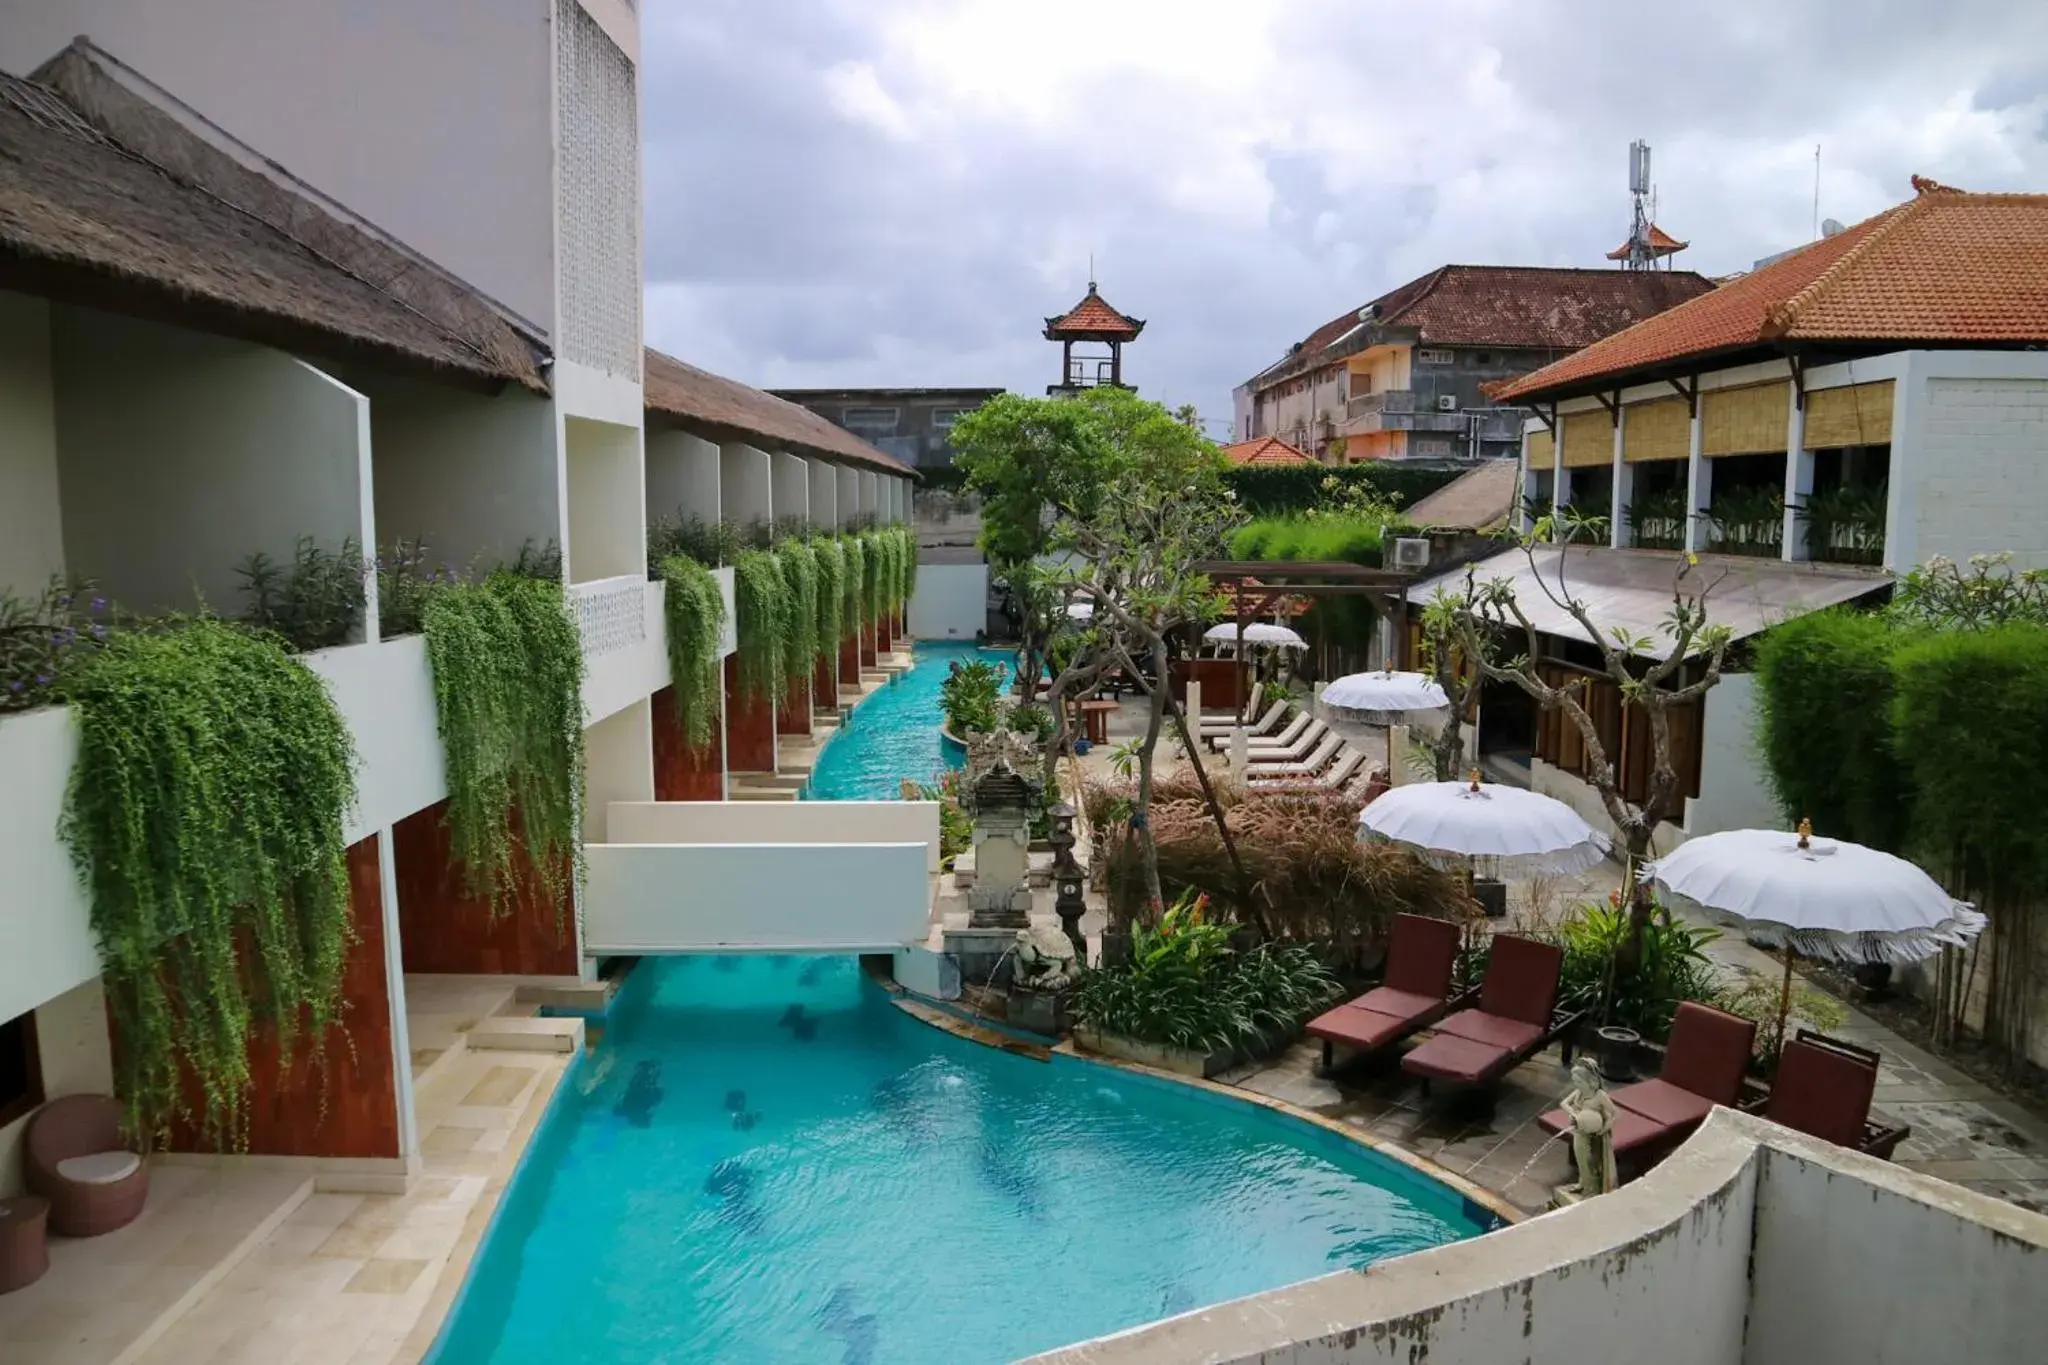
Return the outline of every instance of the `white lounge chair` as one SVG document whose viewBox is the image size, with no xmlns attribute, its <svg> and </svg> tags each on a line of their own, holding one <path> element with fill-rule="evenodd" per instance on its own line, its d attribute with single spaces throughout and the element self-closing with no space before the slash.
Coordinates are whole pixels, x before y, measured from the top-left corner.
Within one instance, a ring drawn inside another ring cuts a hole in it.
<svg viewBox="0 0 2048 1365">
<path fill-rule="evenodd" d="M 1249 739 L 1272 738 L 1278 734 L 1281 726 L 1286 720 L 1289 702 L 1283 700 L 1273 702 L 1255 722 L 1245 729 Z M 1226 749 L 1236 726 L 1226 725 L 1211 729 L 1206 723 L 1201 733 L 1202 738 L 1211 742 L 1213 747 L 1220 751 Z"/>
<path fill-rule="evenodd" d="M 1222 719 L 1210 713 L 1202 718 L 1199 732 L 1205 737 L 1229 734 L 1234 729 L 1247 722 L 1234 715 Z M 1287 703 L 1284 698 L 1272 702 L 1261 716 L 1258 711 L 1256 705 L 1244 714 L 1258 717 L 1255 721 L 1249 723 L 1253 728 L 1277 723 L 1278 718 L 1286 712 Z"/>
<path fill-rule="evenodd" d="M 1301 779 L 1312 778 L 1320 774 L 1333 762 L 1339 750 L 1345 747 L 1342 737 L 1334 732 L 1326 732 L 1322 741 L 1308 757 L 1297 761 L 1281 762 L 1251 762 L 1247 769 L 1247 778 L 1272 777 Z"/>
<path fill-rule="evenodd" d="M 1243 716 L 1256 714 L 1263 697 L 1265 685 L 1261 682 L 1253 685 L 1247 703 L 1243 708 L 1231 707 L 1202 707 L 1201 724 L 1204 729 L 1221 724 L 1225 726 L 1237 724 Z"/>
<path fill-rule="evenodd" d="M 1307 725 L 1299 727 L 1290 726 L 1281 739 L 1276 741 L 1263 740 L 1249 743 L 1248 748 L 1250 762 L 1294 762 L 1304 758 L 1333 731 L 1322 721 L 1311 719 Z"/>
<path fill-rule="evenodd" d="M 1341 791 L 1354 781 L 1366 759 L 1365 753 L 1346 745 L 1333 765 L 1319 776 L 1307 779 L 1292 777 L 1252 777 L 1248 779 L 1249 785 L 1263 791 Z"/>
</svg>

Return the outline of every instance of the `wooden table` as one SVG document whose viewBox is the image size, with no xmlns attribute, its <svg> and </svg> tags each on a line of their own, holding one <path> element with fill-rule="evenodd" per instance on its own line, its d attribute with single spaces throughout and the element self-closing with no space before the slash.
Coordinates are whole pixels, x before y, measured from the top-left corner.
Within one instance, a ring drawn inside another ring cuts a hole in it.
<svg viewBox="0 0 2048 1365">
<path fill-rule="evenodd" d="M 1107 717 L 1121 707 L 1115 700 L 1091 699 L 1080 702 L 1078 706 L 1082 719 L 1085 737 L 1093 744 L 1107 744 Z"/>
<path fill-rule="evenodd" d="M 0 1200 L 0 1295 L 25 1287 L 41 1278 L 48 1268 L 46 1222 L 49 1205 L 41 1196 L 26 1195 Z"/>
</svg>

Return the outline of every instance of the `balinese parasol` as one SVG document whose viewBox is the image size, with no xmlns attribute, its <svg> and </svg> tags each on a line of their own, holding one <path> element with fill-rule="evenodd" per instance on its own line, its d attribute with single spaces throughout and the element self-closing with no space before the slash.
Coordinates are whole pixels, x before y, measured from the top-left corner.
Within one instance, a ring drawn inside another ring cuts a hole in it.
<svg viewBox="0 0 2048 1365">
<path fill-rule="evenodd" d="M 1248 644 L 1295 649 L 1306 648 L 1306 641 L 1296 632 L 1288 627 L 1266 622 L 1252 622 L 1242 625 L 1241 639 Z M 1209 628 L 1204 635 L 1205 640 L 1218 643 L 1235 643 L 1240 637 L 1240 628 L 1235 622 L 1223 622 Z"/>
<path fill-rule="evenodd" d="M 1448 696 L 1439 684 L 1424 674 L 1388 670 L 1350 674 L 1337 679 L 1324 687 L 1321 697 L 1322 704 L 1345 710 L 1368 711 L 1394 714 L 1438 709 L 1450 705 Z M 1392 783 L 1394 758 L 1392 726 L 1390 722 L 1387 727 L 1388 780 Z"/>
<path fill-rule="evenodd" d="M 1964 945 L 1985 927 L 1985 917 L 1967 903 L 1954 899 L 1925 871 L 1903 858 L 1855 843 L 1813 837 L 1810 821 L 1802 821 L 1796 833 L 1749 829 L 1721 832 L 1693 839 L 1644 868 L 1644 875 L 1712 916 L 1740 926 L 1754 943 L 1786 952 L 1777 1030 L 1782 1038 L 1790 1004 L 1792 953 L 1854 964 L 1908 963 L 1934 956 L 1946 947 Z"/>
<path fill-rule="evenodd" d="M 1585 870 L 1605 858 L 1611 841 L 1561 801 L 1521 788 L 1482 784 L 1476 770 L 1467 782 L 1433 782 L 1394 787 L 1373 800 L 1359 815 L 1360 827 L 1376 835 L 1415 847 L 1428 862 L 1454 870 L 1469 870 L 1473 858 L 1497 859 L 1512 875 L 1567 874 Z"/>
</svg>

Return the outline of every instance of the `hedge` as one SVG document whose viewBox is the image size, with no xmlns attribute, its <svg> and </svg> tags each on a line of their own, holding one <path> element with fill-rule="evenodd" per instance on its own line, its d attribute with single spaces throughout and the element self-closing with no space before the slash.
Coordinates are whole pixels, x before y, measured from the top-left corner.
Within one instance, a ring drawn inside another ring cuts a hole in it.
<svg viewBox="0 0 2048 1365">
<path fill-rule="evenodd" d="M 1325 479 L 1336 479 L 1340 485 L 1359 485 L 1376 491 L 1391 500 L 1398 509 L 1406 507 L 1451 482 L 1464 470 L 1419 469 L 1389 464 L 1356 464 L 1332 467 L 1317 465 L 1235 467 L 1225 472 L 1225 484 L 1236 493 L 1240 505 L 1254 517 L 1284 515 L 1316 508 L 1328 500 L 1322 489 Z"/>
</svg>

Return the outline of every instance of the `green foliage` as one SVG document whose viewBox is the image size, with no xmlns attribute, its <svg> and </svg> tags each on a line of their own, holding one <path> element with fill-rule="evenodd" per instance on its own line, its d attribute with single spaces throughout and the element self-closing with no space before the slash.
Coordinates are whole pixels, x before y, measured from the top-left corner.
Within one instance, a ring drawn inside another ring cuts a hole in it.
<svg viewBox="0 0 2048 1365">
<path fill-rule="evenodd" d="M 1031 705 L 1021 705 L 1012 709 L 1007 716 L 1008 727 L 1012 732 L 1029 735 L 1038 743 L 1042 745 L 1052 740 L 1056 726 L 1051 712 L 1043 706 Z"/>
<path fill-rule="evenodd" d="M 1386 521 L 1367 516 L 1301 515 L 1263 518 L 1236 529 L 1230 541 L 1230 556 L 1235 559 L 1301 562 L 1346 562 L 1373 567 L 1381 566 Z"/>
<path fill-rule="evenodd" d="M 1127 966 L 1107 967 L 1085 973 L 1076 991 L 1075 1010 L 1080 1021 L 1105 1033 L 1200 1052 L 1262 1053 L 1284 1039 L 1338 994 L 1338 983 L 1313 950 L 1302 944 L 1269 943 L 1240 954 L 1230 947 L 1235 925 L 1204 922 L 1205 898 L 1184 897 L 1152 929 L 1139 924 L 1133 931 L 1133 958 Z"/>
<path fill-rule="evenodd" d="M 791 624 L 789 609 L 790 595 L 779 558 L 764 550 L 746 550 L 735 561 L 735 606 L 737 637 L 738 677 L 742 694 L 753 699 L 771 699 L 777 695 L 787 675 L 787 649 Z"/>
<path fill-rule="evenodd" d="M 875 619 L 869 614 L 866 587 L 868 579 L 868 554 L 861 535 L 847 535 L 839 539 L 844 551 L 845 574 L 842 617 L 846 638 L 857 638 L 864 627 Z"/>
<path fill-rule="evenodd" d="M 819 633 L 819 570 L 817 554 L 807 540 L 791 538 L 780 542 L 775 551 L 787 591 L 784 605 L 785 619 L 781 628 L 785 694 L 807 688 L 824 645 Z"/>
<path fill-rule="evenodd" d="M 1783 981 L 1778 974 L 1742 971 L 1735 982 L 1723 987 L 1709 1003 L 1758 1025 L 1752 1052 L 1766 1073 L 1774 1072 L 1782 1043 L 1778 1028 Z M 1802 1022 L 1825 1034 L 1847 1022 L 1849 1010 L 1839 1001 L 1822 991 L 1794 981 L 1789 1024 Z"/>
<path fill-rule="evenodd" d="M 1807 524 L 1806 536 L 1809 553 L 1815 561 L 1873 564 L 1882 563 L 1888 498 L 1888 484 L 1881 482 L 1871 486 L 1845 485 L 1809 494 L 1797 513 Z"/>
<path fill-rule="evenodd" d="M 514 559 L 509 565 L 500 565 L 502 569 L 515 575 L 542 581 L 559 583 L 564 582 L 562 556 L 558 543 L 552 537 L 542 545 L 530 538 L 523 542 Z"/>
<path fill-rule="evenodd" d="M 984 659 L 952 663 L 948 676 L 941 686 L 941 706 L 947 729 L 953 736 L 964 741 L 969 734 L 994 732 L 999 722 L 1004 672 L 996 665 Z"/>
<path fill-rule="evenodd" d="M 349 730 L 316 674 L 284 652 L 277 638 L 203 618 L 113 637 L 102 650 L 76 656 L 63 690 L 77 717 L 78 746 L 61 830 L 89 892 L 116 1049 L 116 1084 L 131 1137 L 147 1143 L 187 1109 L 180 1069 L 189 1069 L 202 1097 L 197 1120 L 210 1138 L 223 1143 L 240 1136 L 250 1080 L 248 1047 L 258 1025 L 272 1026 L 288 1056 L 302 1027 L 318 1042 L 341 1011 L 340 983 L 350 924 L 342 819 L 355 794 Z"/>
<path fill-rule="evenodd" d="M 455 565 L 435 560 L 427 542 L 421 537 L 409 541 L 400 537 L 374 563 L 378 586 L 380 634 L 385 640 L 422 632 L 426 601 L 439 589 L 463 580 Z"/>
<path fill-rule="evenodd" d="M 648 563 L 657 566 L 671 556 L 680 555 L 709 567 L 721 567 L 731 564 L 745 546 L 739 528 L 730 522 L 721 520 L 707 521 L 695 514 L 685 515 L 679 511 L 656 519 L 648 528 Z"/>
<path fill-rule="evenodd" d="M 1241 466 L 1228 469 L 1222 477 L 1242 507 L 1254 517 L 1283 517 L 1337 504 L 1362 494 L 1397 508 L 1407 507 L 1458 477 L 1456 470 L 1418 470 L 1383 464 L 1336 466 Z"/>
<path fill-rule="evenodd" d="M 1639 491 L 1628 505 L 1628 516 L 1636 547 L 1641 548 L 1683 549 L 1688 513 L 1687 488 L 1682 484 L 1663 488 Z"/>
<path fill-rule="evenodd" d="M 450 793 L 446 826 L 469 895 L 487 900 L 494 916 L 504 913 L 511 897 L 525 878 L 555 906 L 559 924 L 582 870 L 582 845 L 578 827 L 583 771 L 582 657 L 578 630 L 568 611 L 561 581 L 500 570 L 480 582 L 445 585 L 427 597 L 422 615 Z"/>
<path fill-rule="evenodd" d="M 1895 656 L 1906 637 L 1882 618 L 1843 608 L 1800 616 L 1773 627 L 1756 643 L 1755 662 L 1758 745 L 1788 826 L 1810 817 L 1819 832 L 1894 852 L 1904 852 L 1912 804 L 1910 776 L 1896 749 L 1891 720 Z"/>
<path fill-rule="evenodd" d="M 1644 928 L 1641 960 L 1632 975 L 1614 972 L 1614 958 L 1630 934 L 1627 909 L 1591 902 L 1564 921 L 1559 938 L 1564 954 L 1559 993 L 1560 1003 L 1611 1024 L 1633 1029 L 1646 1038 L 1660 1040 L 1667 1036 L 1678 1005 L 1686 1001 L 1716 1004 L 1720 994 L 1718 973 L 1704 949 L 1720 936 L 1717 931 L 1656 916 Z M 1603 1014 L 1601 1006 L 1611 987 L 1612 995 Z"/>
<path fill-rule="evenodd" d="M 1978 629 L 2017 621 L 2048 626 L 2048 570 L 2011 571 L 2009 553 L 1971 556 L 1967 573 L 1947 558 L 1938 556 L 1909 572 L 1898 582 L 1888 614 L 1894 620 L 1921 627 Z"/>
<path fill-rule="evenodd" d="M 656 570 L 665 587 L 664 599 L 670 672 L 678 722 L 691 749 L 702 749 L 711 742 L 718 713 L 722 672 L 719 648 L 725 617 L 723 596 L 717 579 L 701 561 L 674 553 L 661 561 Z"/>
<path fill-rule="evenodd" d="M 1755 487 L 1732 487 L 1714 492 L 1708 516 L 1714 532 L 1714 549 L 1721 553 L 1773 558 L 1779 557 L 1782 551 L 1784 518 L 1784 497 L 1781 489 Z"/>
<path fill-rule="evenodd" d="M 841 641 L 851 633 L 847 626 L 847 553 L 843 542 L 836 536 L 819 536 L 813 541 L 818 567 L 817 608 L 817 633 L 820 658 L 828 660 L 834 657 Z"/>
<path fill-rule="evenodd" d="M 933 783 L 925 784 L 906 779 L 901 784 L 900 796 L 907 801 L 936 801 L 940 808 L 940 849 L 942 870 L 951 870 L 955 858 L 972 845 L 973 818 L 965 811 L 960 795 L 961 773 L 957 770 L 948 770 Z"/>
<path fill-rule="evenodd" d="M 280 565 L 262 552 L 253 553 L 235 567 L 247 605 L 243 618 L 249 625 L 278 634 L 293 650 L 302 652 L 342 645 L 361 627 L 366 599 L 366 570 L 359 547 L 352 537 L 344 538 L 338 551 L 325 550 L 310 537 L 299 537 L 289 566 Z"/>
<path fill-rule="evenodd" d="M 889 560 L 891 547 L 886 535 L 877 531 L 866 531 L 859 537 L 862 548 L 862 585 L 861 589 L 863 620 L 870 623 L 882 621 L 889 609 L 888 588 L 891 570 Z"/>
<path fill-rule="evenodd" d="M 115 620 L 107 599 L 87 580 L 68 581 L 54 576 L 37 598 L 22 598 L 0 588 L 0 714 L 37 708 L 57 702 L 64 677 L 107 642 Z"/>
</svg>

